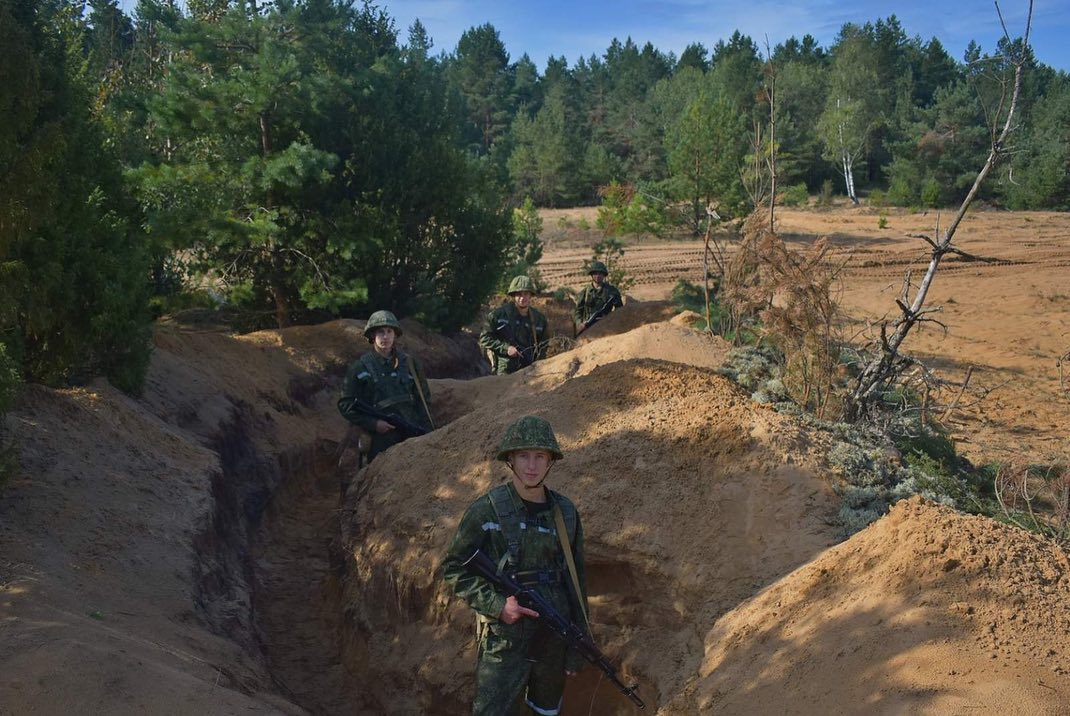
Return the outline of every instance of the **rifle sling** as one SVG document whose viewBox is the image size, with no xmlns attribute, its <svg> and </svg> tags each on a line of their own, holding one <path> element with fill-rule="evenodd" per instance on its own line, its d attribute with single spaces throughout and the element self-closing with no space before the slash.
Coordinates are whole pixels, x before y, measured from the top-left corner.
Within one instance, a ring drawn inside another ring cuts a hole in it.
<svg viewBox="0 0 1070 716">
<path fill-rule="evenodd" d="M 421 382 L 416 373 L 414 366 L 415 359 L 411 356 L 408 356 L 407 367 L 416 387 L 418 394 L 428 420 L 429 425 L 433 431 L 435 427 L 429 406 L 422 387 Z"/>
<path fill-rule="evenodd" d="M 560 506 L 555 502 L 553 509 L 555 525 L 565 558 L 579 610 L 583 616 L 585 628 L 590 634 L 590 628 L 584 596 L 579 584 L 578 575 L 573 556 L 570 541 Z"/>
</svg>

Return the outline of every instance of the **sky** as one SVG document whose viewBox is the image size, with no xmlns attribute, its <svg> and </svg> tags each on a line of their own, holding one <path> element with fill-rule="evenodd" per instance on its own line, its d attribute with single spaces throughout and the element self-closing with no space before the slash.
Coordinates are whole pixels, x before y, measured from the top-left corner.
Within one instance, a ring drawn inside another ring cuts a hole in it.
<svg viewBox="0 0 1070 716">
<path fill-rule="evenodd" d="M 986 51 L 994 50 L 1002 32 L 993 0 L 903 0 L 895 3 L 870 0 L 735 0 L 553 0 L 518 2 L 511 0 L 380 0 L 377 4 L 394 19 L 404 44 L 411 21 L 419 17 L 434 42 L 432 53 L 453 51 L 464 30 L 489 22 L 496 28 L 513 62 L 526 52 L 542 72 L 549 56 L 565 56 L 571 68 L 580 57 L 602 56 L 614 37 L 623 40 L 629 36 L 641 47 L 648 41 L 662 51 L 679 55 L 688 44 L 699 42 L 709 49 L 738 29 L 764 49 L 766 38 L 772 47 L 792 36 L 813 35 L 824 48 L 830 45 L 845 22 L 862 23 L 896 15 L 908 36 L 937 37 L 952 57 L 959 61 L 972 38 Z M 1070 70 L 1070 0 L 1034 0 L 1033 49 L 1039 60 L 1057 69 Z M 1012 37 L 1023 34 L 1027 0 L 1002 0 L 1000 6 Z"/>
<path fill-rule="evenodd" d="M 377 0 L 376 4 L 395 20 L 401 42 L 406 43 L 410 24 L 419 17 L 434 42 L 432 53 L 453 52 L 464 30 L 490 22 L 497 30 L 513 62 L 526 52 L 542 72 L 549 56 L 565 57 L 570 67 L 581 57 L 602 56 L 614 38 L 632 38 L 640 47 L 649 41 L 662 52 L 680 54 L 687 45 L 697 41 L 709 49 L 738 30 L 752 38 L 764 50 L 766 39 L 772 47 L 792 36 L 812 35 L 827 49 L 845 22 L 862 23 L 896 15 L 908 36 L 937 37 L 952 57 L 960 61 L 970 40 L 976 40 L 985 52 L 994 50 L 1002 32 L 994 0 L 903 0 L 894 3 L 871 0 L 660 0 L 545 0 L 522 2 L 514 0 Z M 1057 69 L 1070 70 L 1070 0 L 1035 0 L 1032 41 L 1037 59 Z M 1022 35 L 1028 0 L 1001 0 L 1000 5 L 1011 36 Z M 119 0 L 129 13 L 137 0 Z"/>
</svg>

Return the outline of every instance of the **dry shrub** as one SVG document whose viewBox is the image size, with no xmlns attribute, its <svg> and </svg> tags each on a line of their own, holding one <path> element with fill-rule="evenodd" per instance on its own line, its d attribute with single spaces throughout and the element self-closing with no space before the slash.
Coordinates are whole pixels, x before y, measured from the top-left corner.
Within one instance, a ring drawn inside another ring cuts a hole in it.
<svg viewBox="0 0 1070 716">
<path fill-rule="evenodd" d="M 731 335 L 737 344 L 748 320 L 761 319 L 761 335 L 783 354 L 783 382 L 789 398 L 822 419 L 838 419 L 842 409 L 836 388 L 843 376 L 840 360 L 841 339 L 838 329 L 839 306 L 835 290 L 842 265 L 831 261 L 831 247 L 825 239 L 819 240 L 802 252 L 791 250 L 777 234 L 769 229 L 763 214 L 756 212 L 745 222 L 740 247 L 729 262 L 721 294 L 722 318 L 730 321 Z"/>
<path fill-rule="evenodd" d="M 1070 545 L 1070 470 L 1067 465 L 1057 463 L 1041 468 L 1017 462 L 1012 462 L 999 467 L 994 482 L 995 493 L 1005 517 L 1011 522 L 1025 529 L 1041 532 L 1064 545 Z"/>
</svg>

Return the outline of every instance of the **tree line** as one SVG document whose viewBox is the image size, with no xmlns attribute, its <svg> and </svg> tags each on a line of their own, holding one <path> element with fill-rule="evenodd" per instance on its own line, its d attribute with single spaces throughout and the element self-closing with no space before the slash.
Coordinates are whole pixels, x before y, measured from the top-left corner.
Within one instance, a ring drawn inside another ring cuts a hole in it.
<svg viewBox="0 0 1070 716">
<path fill-rule="evenodd" d="M 59 385 L 102 374 L 129 391 L 140 386 L 148 361 L 153 313 L 191 305 L 233 305 L 260 312 L 265 323 L 282 326 L 387 307 L 447 331 L 470 321 L 510 268 L 527 263 L 535 253 L 530 229 L 531 204 L 514 220 L 514 209 L 530 199 L 536 206 L 573 206 L 621 199 L 685 207 L 680 218 L 697 226 L 711 203 L 724 217 L 741 216 L 753 200 L 747 168 L 774 140 L 760 135 L 771 110 L 777 119 L 778 184 L 797 195 L 828 190 L 829 183 L 854 197 L 879 191 L 884 200 L 914 207 L 956 202 L 989 145 L 988 117 L 1009 73 L 1003 46 L 987 52 L 973 44 L 961 60 L 952 59 L 937 39 L 908 37 L 895 17 L 845 27 L 826 49 L 809 36 L 764 48 L 738 32 L 708 49 L 699 42 L 679 55 L 614 39 L 600 57 L 550 58 L 542 71 L 525 54 L 513 61 L 493 25 L 467 30 L 454 49 L 434 54 L 430 36 L 418 21 L 402 35 L 383 10 L 345 0 L 140 0 L 129 16 L 113 0 L 0 0 L 0 409 L 14 377 Z M 1015 158 L 984 198 L 1010 208 L 1064 208 L 1070 206 L 1070 84 L 1066 75 L 1032 60 Z"/>
</svg>

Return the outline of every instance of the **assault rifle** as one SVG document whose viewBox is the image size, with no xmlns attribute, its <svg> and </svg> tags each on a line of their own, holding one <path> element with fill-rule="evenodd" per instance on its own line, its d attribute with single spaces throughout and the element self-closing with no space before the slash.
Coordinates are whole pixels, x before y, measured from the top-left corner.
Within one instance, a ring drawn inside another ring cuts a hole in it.
<svg viewBox="0 0 1070 716">
<path fill-rule="evenodd" d="M 519 360 L 521 368 L 529 366 L 534 363 L 539 351 L 549 343 L 549 338 L 545 339 L 525 348 L 520 348 L 518 338 L 512 322 L 504 321 L 499 322 L 494 334 L 499 334 L 503 328 L 509 327 L 503 337 L 509 345 L 517 348 L 519 354 L 515 357 Z M 496 366 L 496 361 L 492 361 L 492 368 Z M 496 357 L 498 355 L 492 351 Z M 506 359 L 511 359 L 506 355 Z"/>
<path fill-rule="evenodd" d="M 429 430 L 398 415 L 377 410 L 355 398 L 351 398 L 351 406 L 368 415 L 374 418 L 385 421 L 394 426 L 396 432 L 400 434 L 403 439 L 418 437 L 427 434 Z"/>
<path fill-rule="evenodd" d="M 611 297 L 600 309 L 587 318 L 587 319 L 578 330 L 575 337 L 577 338 L 595 323 L 609 313 L 606 309 L 610 308 L 613 303 L 614 299 Z"/>
<path fill-rule="evenodd" d="M 470 572 L 486 579 L 507 596 L 515 596 L 518 602 L 539 613 L 538 619 L 546 625 L 559 637 L 589 662 L 601 670 L 615 686 L 639 708 L 642 709 L 646 706 L 637 694 L 638 684 L 628 687 L 619 678 L 616 670 L 594 643 L 588 632 L 562 615 L 535 589 L 521 585 L 510 575 L 498 573 L 494 561 L 478 548 L 463 565 Z"/>
</svg>

